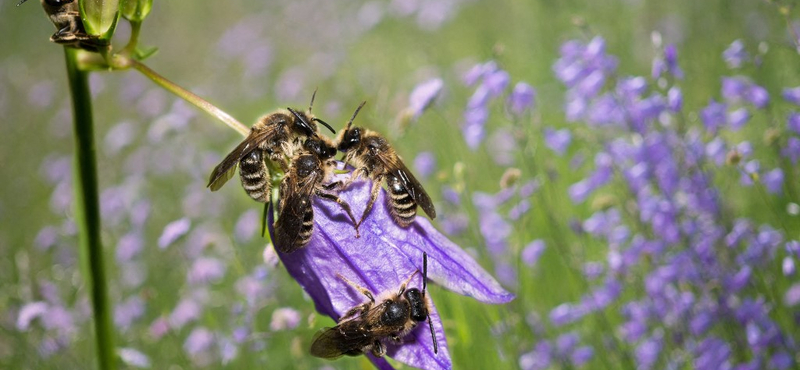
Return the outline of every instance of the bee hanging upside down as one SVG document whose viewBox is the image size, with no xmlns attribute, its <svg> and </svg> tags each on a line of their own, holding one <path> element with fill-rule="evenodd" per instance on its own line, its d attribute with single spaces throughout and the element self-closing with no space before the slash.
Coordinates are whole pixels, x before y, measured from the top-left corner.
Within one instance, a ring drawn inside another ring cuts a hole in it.
<svg viewBox="0 0 800 370">
<path fill-rule="evenodd" d="M 402 343 L 402 339 L 420 323 L 427 319 L 432 338 L 434 353 L 438 353 L 438 347 L 429 312 L 428 302 L 426 298 L 427 268 L 427 254 L 423 253 L 423 286 L 421 291 L 417 288 L 406 289 L 408 284 L 418 270 L 413 273 L 406 281 L 402 283 L 397 293 L 377 304 L 371 292 L 339 275 L 341 279 L 367 297 L 369 301 L 354 307 L 343 316 L 335 327 L 323 329 L 314 336 L 310 351 L 313 356 L 330 359 L 334 359 L 344 355 L 355 356 L 370 352 L 377 357 L 382 357 L 386 352 L 386 347 L 382 341 L 388 338 L 397 343 Z"/>
<path fill-rule="evenodd" d="M 348 123 L 344 131 L 340 132 L 337 142 L 337 149 L 345 153 L 344 162 L 353 165 L 355 169 L 352 174 L 351 181 L 363 176 L 369 178 L 373 181 L 370 199 L 357 225 L 362 223 L 372 208 L 377 197 L 380 186 L 385 181 L 389 191 L 390 212 L 395 221 L 404 228 L 414 221 L 418 204 L 432 220 L 436 217 L 436 212 L 432 201 L 419 182 L 405 165 L 394 149 L 383 136 L 373 131 L 357 127 L 352 127 L 353 119 L 366 102 L 363 102 L 357 109 L 353 117 Z"/>
<path fill-rule="evenodd" d="M 249 135 L 229 154 L 213 169 L 207 186 L 213 191 L 217 191 L 233 176 L 238 164 L 242 186 L 250 197 L 259 202 L 266 203 L 270 201 L 271 187 L 271 176 L 265 160 L 269 160 L 280 165 L 285 172 L 288 168 L 286 157 L 292 157 L 295 149 L 299 147 L 302 138 L 322 138 L 318 134 L 316 122 L 320 123 L 335 133 L 335 130 L 323 121 L 313 116 L 311 112 L 316 92 L 315 90 L 307 112 L 299 112 L 291 108 L 275 112 L 261 117 L 252 127 Z"/>
<path fill-rule="evenodd" d="M 317 138 L 308 138 L 302 145 L 302 149 L 293 157 L 292 162 L 280 184 L 279 194 L 280 200 L 277 220 L 275 224 L 275 248 L 282 253 L 291 253 L 305 246 L 310 241 L 313 231 L 313 219 L 312 196 L 314 195 L 337 202 L 346 212 L 353 224 L 356 231 L 356 237 L 360 236 L 349 205 L 337 196 L 326 191 L 341 185 L 337 182 L 326 184 L 332 178 L 336 163 L 333 158 L 336 153 L 335 147 L 325 139 Z"/>
<path fill-rule="evenodd" d="M 81 19 L 78 0 L 41 0 L 41 5 L 51 21 L 58 30 L 50 37 L 50 41 L 58 44 L 82 48 L 91 51 L 98 51 L 103 47 L 107 47 L 108 43 L 95 36 L 87 34 Z M 28 0 L 22 0 L 16 5 L 18 6 Z"/>
</svg>

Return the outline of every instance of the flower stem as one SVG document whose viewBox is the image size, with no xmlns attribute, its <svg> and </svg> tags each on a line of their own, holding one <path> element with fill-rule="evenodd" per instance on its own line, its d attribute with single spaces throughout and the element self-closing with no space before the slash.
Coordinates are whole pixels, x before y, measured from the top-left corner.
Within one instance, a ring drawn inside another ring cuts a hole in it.
<svg viewBox="0 0 800 370">
<path fill-rule="evenodd" d="M 108 299 L 102 244 L 100 236 L 101 222 L 99 208 L 97 177 L 90 88 L 88 82 L 88 73 L 78 68 L 77 49 L 65 47 L 66 63 L 73 108 L 75 144 L 75 156 L 76 220 L 79 230 L 81 253 L 89 269 L 88 284 L 92 302 L 95 326 L 97 356 L 100 370 L 115 369 L 114 338 Z"/>
<path fill-rule="evenodd" d="M 165 78 L 145 65 L 131 58 L 126 62 L 130 63 L 130 66 L 142 73 L 157 84 L 199 108 L 214 117 L 218 119 L 244 136 L 249 135 L 250 129 L 228 114 L 200 97 Z"/>
</svg>

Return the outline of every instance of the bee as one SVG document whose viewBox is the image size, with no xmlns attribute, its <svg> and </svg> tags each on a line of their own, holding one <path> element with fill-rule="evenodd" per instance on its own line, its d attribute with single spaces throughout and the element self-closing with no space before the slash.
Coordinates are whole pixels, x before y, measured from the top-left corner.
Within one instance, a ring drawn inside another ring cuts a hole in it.
<svg viewBox="0 0 800 370">
<path fill-rule="evenodd" d="M 402 343 L 402 338 L 412 331 L 417 325 L 427 319 L 433 343 L 434 353 L 438 353 L 438 346 L 430 315 L 430 310 L 426 296 L 427 272 L 427 254 L 423 252 L 423 286 L 421 291 L 417 288 L 406 289 L 409 282 L 420 270 L 416 270 L 405 282 L 400 285 L 399 290 L 388 298 L 377 304 L 371 292 L 340 275 L 338 277 L 367 297 L 369 301 L 354 307 L 342 316 L 337 325 L 331 328 L 324 328 L 315 335 L 309 352 L 314 356 L 329 359 L 335 359 L 343 355 L 357 356 L 368 352 L 379 358 L 386 354 L 386 347 L 382 340 L 389 338 L 396 343 Z"/>
<path fill-rule="evenodd" d="M 405 165 L 396 152 L 384 137 L 374 131 L 352 126 L 352 119 L 337 139 L 337 149 L 345 153 L 344 162 L 351 164 L 355 167 L 350 182 L 362 176 L 372 179 L 371 196 L 363 213 L 358 225 L 362 223 L 371 209 L 377 197 L 380 185 L 385 181 L 389 191 L 390 212 L 395 221 L 403 227 L 408 227 L 414 220 L 418 204 L 432 220 L 436 217 L 436 212 L 432 201 L 419 182 Z M 365 102 L 357 108 L 356 113 L 364 106 Z"/>
<path fill-rule="evenodd" d="M 326 185 L 333 176 L 333 170 L 337 167 L 334 158 L 336 150 L 331 141 L 318 137 L 306 139 L 302 144 L 302 148 L 294 158 L 280 185 L 279 192 L 280 200 L 277 220 L 274 225 L 275 233 L 275 248 L 282 253 L 291 253 L 303 247 L 309 242 L 313 232 L 313 220 L 312 195 L 335 201 L 344 209 L 355 226 L 356 222 L 348 203 L 342 200 L 336 195 L 326 192 L 340 185 L 337 181 Z M 360 236 L 356 227 L 356 237 Z"/>
<path fill-rule="evenodd" d="M 92 51 L 98 51 L 101 46 L 101 42 L 97 37 L 87 34 L 81 19 L 78 0 L 41 0 L 42 7 L 57 30 L 50 38 L 52 42 L 64 45 L 79 47 Z M 16 5 L 18 6 L 28 0 L 22 0 Z"/>
<path fill-rule="evenodd" d="M 334 133 L 336 132 L 330 125 L 312 115 L 311 111 L 316 93 L 315 90 L 307 112 L 299 112 L 291 108 L 279 111 L 263 116 L 253 125 L 249 134 L 244 140 L 213 169 L 207 186 L 213 191 L 217 191 L 233 176 L 238 164 L 241 182 L 244 189 L 251 198 L 259 202 L 269 203 L 271 194 L 271 178 L 269 169 L 265 163 L 267 159 L 280 165 L 286 173 L 288 166 L 286 156 L 292 157 L 293 153 L 299 146 L 301 138 L 323 138 L 318 133 L 315 121 L 323 125 Z"/>
</svg>

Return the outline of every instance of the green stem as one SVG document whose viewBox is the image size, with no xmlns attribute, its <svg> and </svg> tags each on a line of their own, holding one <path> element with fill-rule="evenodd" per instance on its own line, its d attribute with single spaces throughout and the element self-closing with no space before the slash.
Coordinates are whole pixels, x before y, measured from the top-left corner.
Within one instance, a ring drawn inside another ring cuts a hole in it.
<svg viewBox="0 0 800 370">
<path fill-rule="evenodd" d="M 176 84 L 160 75 L 145 65 L 131 58 L 125 61 L 131 67 L 139 71 L 152 80 L 152 81 L 204 111 L 213 117 L 218 119 L 244 136 L 249 135 L 250 129 L 228 114 L 200 97 Z"/>
<path fill-rule="evenodd" d="M 116 369 L 113 343 L 114 337 L 109 306 L 102 245 L 100 235 L 101 223 L 99 208 L 97 177 L 90 88 L 88 82 L 88 73 L 78 68 L 77 49 L 65 47 L 66 62 L 73 108 L 75 144 L 75 160 L 76 174 L 75 178 L 76 196 L 76 222 L 79 228 L 79 236 L 81 252 L 89 268 L 88 282 L 93 308 L 95 327 L 97 354 L 100 370 Z"/>
</svg>

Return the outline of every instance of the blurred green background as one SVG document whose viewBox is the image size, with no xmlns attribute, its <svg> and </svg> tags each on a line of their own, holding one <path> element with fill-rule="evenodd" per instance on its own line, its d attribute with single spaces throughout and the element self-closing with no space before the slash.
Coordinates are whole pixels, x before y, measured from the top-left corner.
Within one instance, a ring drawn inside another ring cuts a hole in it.
<svg viewBox="0 0 800 370">
<path fill-rule="evenodd" d="M 563 88 L 551 71 L 561 43 L 572 38 L 587 40 L 597 34 L 606 38 L 609 52 L 620 58 L 620 74 L 649 76 L 654 51 L 653 32 L 678 46 L 680 63 L 687 77 L 683 85 L 687 110 L 694 111 L 719 94 L 719 76 L 728 72 L 720 53 L 735 39 L 741 39 L 754 51 L 763 41 L 771 50 L 763 56 L 765 65 L 787 67 L 753 69 L 752 76 L 777 94 L 779 87 L 800 85 L 796 55 L 787 36 L 787 24 L 775 5 L 765 1 L 458 1 L 203 1 L 181 2 L 156 0 L 142 30 L 141 45 L 158 47 L 159 52 L 145 62 L 160 74 L 202 96 L 248 125 L 264 113 L 285 106 L 305 107 L 313 89 L 319 88 L 314 112 L 338 129 L 361 100 L 369 101 L 359 117 L 360 122 L 387 135 L 408 164 L 421 150 L 434 153 L 438 171 L 424 183 L 436 202 L 442 202 L 442 186 L 462 187 L 467 200 L 472 191 L 498 192 L 498 180 L 506 169 L 493 163 L 485 145 L 473 152 L 466 147 L 460 129 L 464 107 L 474 88 L 464 86 L 460 76 L 474 64 L 493 59 L 511 74 L 511 82 L 526 81 L 538 90 L 537 105 L 526 134 L 531 143 L 514 154 L 524 179 L 542 178 L 544 187 L 531 199 L 534 208 L 513 226 L 511 254 L 538 237 L 549 245 L 535 269 L 518 263 L 518 287 L 506 286 L 519 297 L 508 305 L 492 306 L 430 287 L 445 325 L 455 369 L 517 368 L 520 354 L 531 350 L 537 339 L 526 322 L 533 314 L 545 318 L 555 305 L 579 299 L 587 284 L 575 273 L 575 262 L 602 256 L 601 244 L 568 233 L 568 221 L 588 217 L 591 204 L 572 205 L 565 189 L 587 173 L 569 169 L 568 157 L 556 157 L 541 147 L 542 126 L 564 127 Z M 252 229 L 247 238 L 232 236 L 242 214 L 261 210 L 238 186 L 227 186 L 217 193 L 206 192 L 205 177 L 217 160 L 241 140 L 241 136 L 167 93 L 134 71 L 92 74 L 100 182 L 107 205 L 103 239 L 108 249 L 113 303 L 135 296 L 145 302 L 146 310 L 126 328 L 117 332 L 117 347 L 134 348 L 149 356 L 154 368 L 222 367 L 217 355 L 206 362 L 189 357 L 182 348 L 193 323 L 155 340 L 148 327 L 158 318 L 169 315 L 181 298 L 197 290 L 188 281 L 187 243 L 201 241 L 208 253 L 226 262 L 226 276 L 203 289 L 205 308 L 196 323 L 220 332 L 247 325 L 253 330 L 226 368 L 371 368 L 364 358 L 321 361 L 305 354 L 314 331 L 332 320 L 315 314 L 312 304 L 280 266 L 268 268 L 263 297 L 257 297 L 250 324 L 246 325 L 232 306 L 248 302 L 237 290 L 237 282 L 261 265 L 265 243 Z M 0 206 L 0 368 L 87 368 L 94 361 L 92 336 L 79 269 L 69 200 L 72 190 L 58 173 L 69 162 L 73 144 L 63 50 L 47 40 L 54 30 L 35 0 L 18 7 L 8 0 L 0 6 L 0 125 L 0 160 L 3 180 Z M 36 324 L 26 331 L 17 330 L 17 312 L 23 304 L 51 295 L 41 282 L 51 282 L 65 307 L 76 308 L 74 329 L 67 344 L 47 357 L 41 354 L 49 332 Z M 443 95 L 417 122 L 401 127 L 398 120 L 415 85 L 435 76 L 445 80 Z M 136 267 L 144 271 L 143 283 L 134 287 L 125 285 L 129 275 L 114 262 L 119 239 L 134 231 L 145 241 Z M 452 239 L 469 250 L 492 272 L 492 265 L 478 232 L 476 209 L 468 203 L 463 208 L 471 218 L 468 231 Z M 191 232 L 173 245 L 161 250 L 157 242 L 165 225 L 186 216 L 192 221 Z M 272 311 L 283 306 L 299 310 L 301 320 L 295 330 L 270 330 Z M 585 319 L 580 328 L 583 333 L 611 331 L 620 318 Z M 617 367 L 621 357 L 599 353 L 587 368 Z M 136 224 L 119 213 L 143 204 L 149 204 L 149 212 Z M 487 130 L 509 124 L 497 105 Z M 123 21 L 117 31 L 119 47 L 126 40 L 127 26 Z M 577 140 L 570 153 L 591 151 Z M 453 174 L 456 163 L 466 164 L 462 174 Z M 55 242 L 45 243 L 47 232 L 56 234 Z M 556 248 L 553 239 L 560 239 L 566 248 Z M 122 136 L 124 144 L 108 143 Z"/>
</svg>

